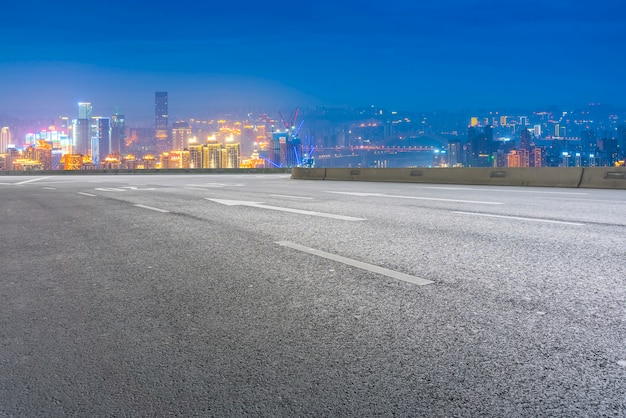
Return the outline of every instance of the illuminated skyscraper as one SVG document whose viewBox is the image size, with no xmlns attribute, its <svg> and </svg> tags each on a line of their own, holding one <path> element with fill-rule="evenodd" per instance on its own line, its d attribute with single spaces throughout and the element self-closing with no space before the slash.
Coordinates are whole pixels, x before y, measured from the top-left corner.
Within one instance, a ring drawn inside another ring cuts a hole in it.
<svg viewBox="0 0 626 418">
<path fill-rule="evenodd" d="M 206 144 L 203 148 L 203 168 L 222 168 L 222 153 L 221 144 L 217 143 L 217 141 L 211 141 Z"/>
<path fill-rule="evenodd" d="M 240 143 L 226 143 L 224 151 L 224 156 L 222 162 L 222 168 L 239 168 L 240 164 Z"/>
<path fill-rule="evenodd" d="M 106 159 L 106 158 L 111 152 L 111 140 L 110 119 L 102 117 L 94 117 L 95 122 L 95 126 L 97 126 L 97 131 L 95 137 L 96 141 L 93 148 L 93 157 L 94 163 L 98 164 Z"/>
<path fill-rule="evenodd" d="M 91 130 L 92 106 L 90 102 L 80 102 L 78 105 L 78 119 L 73 120 L 72 132 L 74 148 L 73 152 L 77 154 L 86 155 L 91 155 L 91 142 L 92 134 Z"/>
<path fill-rule="evenodd" d="M 155 137 L 157 145 L 157 151 L 159 154 L 170 149 L 169 143 L 168 124 L 168 92 L 155 92 Z"/>
<path fill-rule="evenodd" d="M 90 155 L 91 141 L 90 127 L 91 121 L 88 119 L 79 119 L 73 119 L 72 136 L 73 134 L 73 153 L 83 155 Z"/>
<path fill-rule="evenodd" d="M 6 153 L 9 145 L 11 144 L 11 132 L 9 128 L 10 127 L 2 127 L 0 131 L 0 154 Z"/>
<path fill-rule="evenodd" d="M 108 118 L 98 118 L 98 162 L 104 161 L 104 160 L 111 152 L 111 120 Z"/>
<path fill-rule="evenodd" d="M 172 150 L 183 150 L 189 146 L 189 139 L 191 136 L 192 131 L 187 122 L 183 121 L 178 121 L 173 124 L 172 133 L 172 139 L 173 143 L 172 146 Z"/>
<path fill-rule="evenodd" d="M 111 149 L 110 154 L 116 156 L 120 156 L 124 153 L 126 136 L 125 131 L 125 116 L 116 111 L 115 115 L 111 115 Z"/>
<path fill-rule="evenodd" d="M 200 144 L 189 145 L 190 161 L 190 168 L 202 168 L 203 166 L 202 160 L 203 156 L 203 146 L 204 145 Z"/>
<path fill-rule="evenodd" d="M 79 114 L 78 118 L 81 119 L 86 119 L 90 120 L 92 117 L 92 107 L 91 103 L 87 102 L 81 102 L 78 104 L 79 108 Z"/>
</svg>

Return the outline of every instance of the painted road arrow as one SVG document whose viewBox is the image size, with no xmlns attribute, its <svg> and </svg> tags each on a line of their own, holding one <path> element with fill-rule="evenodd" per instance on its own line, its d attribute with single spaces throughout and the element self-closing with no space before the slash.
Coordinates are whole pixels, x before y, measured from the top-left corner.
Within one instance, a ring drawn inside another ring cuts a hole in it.
<svg viewBox="0 0 626 418">
<path fill-rule="evenodd" d="M 265 205 L 261 202 L 246 201 L 228 200 L 206 198 L 207 200 L 229 206 L 245 206 L 280 211 L 313 216 L 323 217 L 349 221 L 363 221 L 367 219 L 354 217 L 332 214 L 312 211 L 288 208 Z"/>
</svg>

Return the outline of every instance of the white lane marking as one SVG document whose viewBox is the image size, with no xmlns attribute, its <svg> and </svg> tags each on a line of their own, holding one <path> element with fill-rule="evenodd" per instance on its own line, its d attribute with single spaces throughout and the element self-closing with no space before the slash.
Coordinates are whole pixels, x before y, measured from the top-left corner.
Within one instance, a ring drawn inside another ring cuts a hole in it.
<svg viewBox="0 0 626 418">
<path fill-rule="evenodd" d="M 187 184 L 186 186 L 190 187 L 211 188 L 235 187 L 243 187 L 244 185 L 245 184 L 235 183 L 229 183 L 231 184 L 223 183 L 205 183 L 203 184 Z"/>
<path fill-rule="evenodd" d="M 333 193 L 337 194 L 350 195 L 362 197 L 384 197 L 391 198 L 412 199 L 416 200 L 439 201 L 445 202 L 466 203 L 476 204 L 497 205 L 501 205 L 504 203 L 498 202 L 475 201 L 469 200 L 448 199 L 442 198 L 436 198 L 422 197 L 412 196 L 396 195 L 392 195 L 377 193 L 368 193 L 350 192 L 346 192 L 328 191 L 328 193 Z"/>
<path fill-rule="evenodd" d="M 184 189 L 189 190 L 205 191 L 209 190 L 207 188 L 193 187 L 184 187 Z"/>
<path fill-rule="evenodd" d="M 458 211 L 455 211 L 452 213 L 471 215 L 489 217 L 503 218 L 508 219 L 512 219 L 526 221 L 549 223 L 561 224 L 579 226 L 583 226 L 586 224 L 570 222 L 550 220 L 538 218 L 533 218 L 512 216 L 489 214 Z"/>
<path fill-rule="evenodd" d="M 157 190 L 154 188 L 141 188 L 134 186 L 122 186 L 121 188 L 130 190 L 139 191 L 150 191 Z"/>
<path fill-rule="evenodd" d="M 56 188 L 52 187 L 43 187 L 43 189 L 52 190 L 56 190 Z"/>
<path fill-rule="evenodd" d="M 484 189 L 471 188 L 451 187 L 450 188 L 442 187 L 420 187 L 420 189 L 427 189 L 450 190 L 456 190 L 479 191 L 494 192 L 517 193 L 525 193 L 548 194 L 553 194 L 576 195 L 587 195 L 590 193 L 580 192 L 560 192 L 546 191 L 524 190 L 495 189 L 486 188 Z M 489 187 L 494 187 L 492 186 L 486 186 Z"/>
<path fill-rule="evenodd" d="M 396 279 L 419 285 L 425 285 L 433 283 L 433 281 L 391 270 L 371 264 L 362 262 L 341 256 L 329 253 L 286 241 L 278 241 L 276 244 L 314 255 L 334 261 L 379 274 Z"/>
<path fill-rule="evenodd" d="M 162 213 L 170 213 L 170 211 L 163 209 L 158 208 L 144 205 L 138 204 L 134 204 L 135 207 L 143 208 L 146 209 L 151 210 Z"/>
<path fill-rule="evenodd" d="M 228 206 L 246 206 L 265 209 L 287 212 L 306 215 L 330 218 L 334 219 L 350 221 L 363 221 L 367 219 L 327 213 L 304 210 L 280 207 L 265 205 L 259 202 L 228 200 L 205 198 L 208 200 Z"/>
<path fill-rule="evenodd" d="M 78 194 L 91 197 L 95 197 L 98 195 L 82 192 L 77 192 Z"/>
<path fill-rule="evenodd" d="M 20 182 L 14 184 L 16 185 L 20 185 L 25 184 L 42 180 L 49 178 L 50 177 L 40 177 L 42 178 L 37 178 Z"/>
<path fill-rule="evenodd" d="M 277 197 L 281 197 L 297 199 L 310 200 L 315 200 L 311 197 L 302 196 L 290 195 L 274 194 L 270 194 L 270 196 Z"/>
<path fill-rule="evenodd" d="M 579 202 L 583 203 L 590 202 L 606 203 L 617 204 L 626 204 L 626 200 L 611 200 L 589 199 L 580 199 L 564 198 L 554 197 L 553 200 L 564 200 L 574 202 Z"/>
<path fill-rule="evenodd" d="M 14 185 L 14 183 L 8 183 L 0 182 L 0 185 Z"/>
<path fill-rule="evenodd" d="M 114 192 L 123 192 L 127 191 L 126 189 L 118 188 L 96 188 L 94 189 L 99 191 Z"/>
</svg>

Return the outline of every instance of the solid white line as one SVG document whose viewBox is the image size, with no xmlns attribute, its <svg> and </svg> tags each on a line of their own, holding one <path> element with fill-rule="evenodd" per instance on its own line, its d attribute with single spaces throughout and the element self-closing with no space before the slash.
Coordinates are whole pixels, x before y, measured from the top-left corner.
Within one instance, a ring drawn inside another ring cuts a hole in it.
<svg viewBox="0 0 626 418">
<path fill-rule="evenodd" d="M 91 197 L 95 197 L 98 195 L 82 192 L 77 192 L 78 194 Z"/>
<path fill-rule="evenodd" d="M 570 222 L 549 220 L 537 218 L 531 218 L 511 216 L 500 215 L 479 213 L 466 212 L 458 211 L 454 211 L 453 213 L 480 216 L 501 218 L 528 221 L 560 224 L 580 226 L 584 226 L 586 224 Z"/>
<path fill-rule="evenodd" d="M 362 262 L 348 258 L 314 249 L 290 242 L 286 241 L 278 241 L 276 244 L 287 247 L 310 254 L 348 265 L 368 271 L 396 279 L 419 285 L 425 285 L 433 283 L 432 281 L 403 273 L 391 270 L 371 264 Z"/>
<path fill-rule="evenodd" d="M 20 185 L 29 183 L 38 181 L 43 180 L 50 177 L 44 177 L 40 178 L 37 178 L 20 182 L 14 184 L 16 185 Z"/>
<path fill-rule="evenodd" d="M 136 204 L 133 206 L 137 207 L 155 211 L 162 213 L 170 213 L 170 211 L 163 209 L 153 207 L 139 204 Z"/>
<path fill-rule="evenodd" d="M 270 194 L 270 196 L 277 197 L 282 197 L 298 199 L 309 200 L 315 200 L 311 197 L 300 196 L 290 195 L 272 194 Z"/>
<path fill-rule="evenodd" d="M 456 190 L 479 191 L 492 192 L 515 193 L 525 193 L 548 194 L 553 194 L 576 195 L 586 195 L 589 193 L 581 192 L 559 192 L 547 191 L 525 190 L 496 189 L 490 189 L 494 186 L 488 186 L 483 189 L 472 188 L 452 187 L 449 188 L 445 187 L 420 187 L 420 189 L 427 189 L 450 190 Z"/>
<path fill-rule="evenodd" d="M 342 192 L 330 191 L 330 193 L 359 196 L 360 197 L 370 197 L 368 196 L 377 197 L 395 198 L 408 199 L 420 200 L 433 201 L 448 202 L 461 203 L 480 204 L 491 205 L 501 205 L 504 203 L 498 202 L 475 201 L 467 200 L 450 199 L 440 198 L 419 197 L 415 196 L 392 195 L 377 193 L 369 193 L 347 192 Z"/>
</svg>

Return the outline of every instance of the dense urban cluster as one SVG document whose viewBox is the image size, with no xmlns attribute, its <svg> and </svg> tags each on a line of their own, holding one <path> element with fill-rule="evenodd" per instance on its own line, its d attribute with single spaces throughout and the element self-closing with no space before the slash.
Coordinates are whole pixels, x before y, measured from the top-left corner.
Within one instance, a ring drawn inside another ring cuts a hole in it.
<svg viewBox="0 0 626 418">
<path fill-rule="evenodd" d="M 551 167 L 624 165 L 626 142 L 626 114 L 622 110 L 594 103 L 568 110 L 553 108 L 538 110 L 492 110 L 457 112 L 401 112 L 371 106 L 359 109 L 329 108 L 295 109 L 283 114 L 280 110 L 259 111 L 217 111 L 207 117 L 170 120 L 168 92 L 156 92 L 154 98 L 154 123 L 129 122 L 117 109 L 110 117 L 94 116 L 92 103 L 79 102 L 76 117 L 62 116 L 52 119 L 24 120 L 13 117 L 0 118 L 0 170 L 174 169 L 215 169 L 307 166 L 328 167 Z"/>
</svg>

